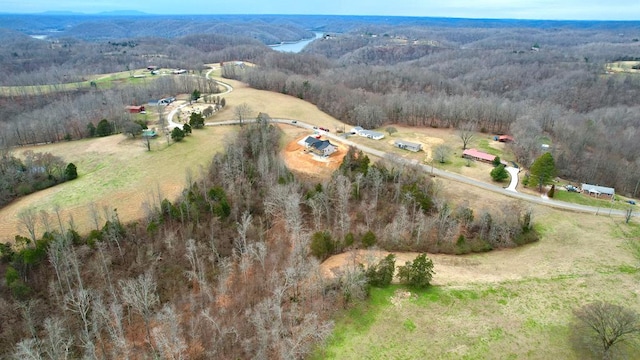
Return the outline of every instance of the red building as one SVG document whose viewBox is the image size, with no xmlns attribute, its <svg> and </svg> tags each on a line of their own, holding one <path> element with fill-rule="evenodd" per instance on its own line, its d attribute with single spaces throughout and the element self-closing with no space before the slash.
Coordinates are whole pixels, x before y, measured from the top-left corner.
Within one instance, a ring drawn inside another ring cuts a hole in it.
<svg viewBox="0 0 640 360">
<path fill-rule="evenodd" d="M 145 112 L 145 107 L 143 106 L 127 106 L 126 109 L 129 113 L 140 113 Z"/>
</svg>

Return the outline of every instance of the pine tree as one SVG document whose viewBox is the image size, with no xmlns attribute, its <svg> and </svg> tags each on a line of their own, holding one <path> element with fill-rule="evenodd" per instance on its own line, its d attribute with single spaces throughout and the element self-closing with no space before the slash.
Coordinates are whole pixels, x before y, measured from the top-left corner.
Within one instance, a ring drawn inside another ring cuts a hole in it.
<svg viewBox="0 0 640 360">
<path fill-rule="evenodd" d="M 534 186 L 538 186 L 541 193 L 544 185 L 550 184 L 556 175 L 556 171 L 555 164 L 553 157 L 550 153 L 546 153 L 536 159 L 530 169 L 529 185 Z"/>
</svg>

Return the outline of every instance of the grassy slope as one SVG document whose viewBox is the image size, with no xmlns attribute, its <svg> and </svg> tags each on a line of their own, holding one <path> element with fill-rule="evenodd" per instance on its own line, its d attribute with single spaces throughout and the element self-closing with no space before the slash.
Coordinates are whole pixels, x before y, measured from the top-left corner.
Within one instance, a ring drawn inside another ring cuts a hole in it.
<svg viewBox="0 0 640 360">
<path fill-rule="evenodd" d="M 626 305 L 640 312 L 638 274 L 640 226 L 623 224 L 622 220 L 585 215 L 572 215 L 551 211 L 542 217 L 543 239 L 538 243 L 523 248 L 468 256 L 458 258 L 473 264 L 474 272 L 465 279 L 449 269 L 440 279 L 437 271 L 433 280 L 440 284 L 425 291 L 412 291 L 412 297 L 391 302 L 399 287 L 372 290 L 372 300 L 339 318 L 334 334 L 327 347 L 317 352 L 314 358 L 343 359 L 404 359 L 427 358 L 452 359 L 583 359 L 585 354 L 574 349 L 570 337 L 570 327 L 573 309 L 590 301 L 601 300 Z M 503 279 L 490 279 L 485 276 L 492 271 Z M 436 256 L 436 267 L 445 260 Z M 458 270 L 469 270 L 467 266 L 458 266 Z M 443 276 L 451 280 L 443 282 Z"/>
</svg>

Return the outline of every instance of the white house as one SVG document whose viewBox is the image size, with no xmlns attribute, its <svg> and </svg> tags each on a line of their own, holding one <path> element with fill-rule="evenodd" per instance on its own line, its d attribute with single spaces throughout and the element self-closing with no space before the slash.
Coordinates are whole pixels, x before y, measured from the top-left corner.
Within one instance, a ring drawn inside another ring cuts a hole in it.
<svg viewBox="0 0 640 360">
<path fill-rule="evenodd" d="M 399 140 L 395 140 L 394 145 L 395 146 L 401 149 L 410 150 L 408 151 L 418 152 L 422 150 L 422 145 L 418 143 L 415 143 L 402 140 L 398 139 Z"/>
<path fill-rule="evenodd" d="M 368 130 L 362 130 L 358 132 L 359 137 L 360 136 L 362 136 L 370 139 L 379 140 L 384 138 L 384 134 L 379 132 Z"/>
</svg>

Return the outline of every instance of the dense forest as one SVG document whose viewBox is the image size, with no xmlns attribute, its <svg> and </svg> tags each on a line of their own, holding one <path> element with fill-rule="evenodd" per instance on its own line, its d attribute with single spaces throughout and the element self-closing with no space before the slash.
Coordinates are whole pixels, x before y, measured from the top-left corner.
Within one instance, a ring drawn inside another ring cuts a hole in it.
<svg viewBox="0 0 640 360">
<path fill-rule="evenodd" d="M 375 246 L 389 250 L 460 254 L 517 246 L 538 240 L 531 210 L 515 203 L 496 212 L 448 202 L 436 181 L 410 166 L 383 160 L 374 164 L 363 153 L 350 148 L 340 169 L 329 179 L 316 184 L 300 181 L 279 158 L 280 132 L 264 113 L 258 123 L 242 127 L 237 138 L 212 160 L 210 167 L 191 180 L 178 200 L 159 198 L 146 205 L 147 216 L 132 223 L 122 223 L 115 208 L 92 209 L 93 231 L 81 235 L 58 213 L 21 213 L 23 225 L 44 224 L 45 234 L 31 232 L 0 248 L 4 284 L 0 288 L 0 356 L 19 359 L 62 358 L 129 359 L 150 357 L 204 359 L 261 358 L 303 358 L 329 337 L 335 312 L 366 296 L 375 264 L 351 265 L 333 279 L 320 274 L 319 263 L 331 254 Z M 189 69 L 189 76 L 166 76 L 143 82 L 51 91 L 22 88 L 0 97 L 0 142 L 4 159 L 11 159 L 11 146 L 71 140 L 88 136 L 90 125 L 105 119 L 117 127 L 130 120 L 123 106 L 195 90 L 218 93 L 216 83 L 202 78 L 203 64 L 251 61 L 256 67 L 223 66 L 223 76 L 244 81 L 253 87 L 292 95 L 310 102 L 339 120 L 372 129 L 391 123 L 425 127 L 471 128 L 485 133 L 512 134 L 517 141 L 510 145 L 519 162 L 527 167 L 541 152 L 541 143 L 549 143 L 561 177 L 616 187 L 619 193 L 635 193 L 640 169 L 637 143 L 640 78 L 636 74 L 608 72 L 608 62 L 639 56 L 636 23 L 477 21 L 401 18 L 294 17 L 228 20 L 227 25 L 208 23 L 202 18 L 168 26 L 171 19 L 147 26 L 151 20 L 55 16 L 18 18 L 3 16 L 0 47 L 1 86 L 56 85 L 85 80 L 88 75 L 156 66 Z M 299 54 L 278 53 L 264 44 L 308 38 L 311 30 L 326 33 Z M 52 34 L 43 40 L 30 37 L 48 29 Z"/>
</svg>

